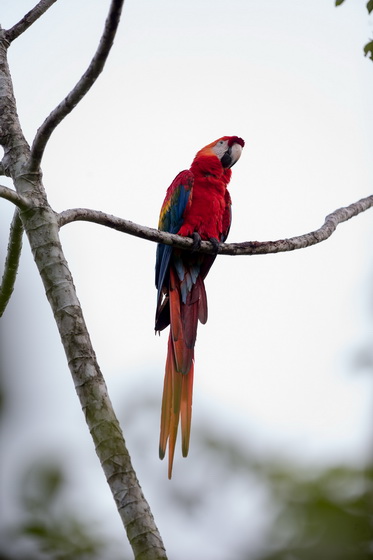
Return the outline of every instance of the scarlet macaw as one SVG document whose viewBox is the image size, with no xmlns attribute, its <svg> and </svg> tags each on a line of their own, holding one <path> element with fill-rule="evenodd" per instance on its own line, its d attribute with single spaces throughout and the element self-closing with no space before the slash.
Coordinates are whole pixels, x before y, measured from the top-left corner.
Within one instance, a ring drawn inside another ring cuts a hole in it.
<svg viewBox="0 0 373 560">
<path fill-rule="evenodd" d="M 159 244 L 157 248 L 156 263 L 156 285 L 158 292 L 155 325 L 155 332 L 160 331 L 170 325 L 162 404 L 159 451 L 160 459 L 164 458 L 168 441 L 169 450 L 168 477 L 171 478 L 175 445 L 180 417 L 182 434 L 182 453 L 184 457 L 188 454 L 190 435 L 194 362 L 194 348 L 196 337 L 198 319 L 204 324 L 207 320 L 207 303 L 204 280 L 216 256 L 173 248 L 169 245 Z M 245 142 L 237 136 L 225 136 L 208 145 L 197 153 L 189 170 L 179 173 L 168 189 L 161 209 L 158 229 L 183 236 L 191 236 L 194 240 L 194 248 L 197 249 L 201 240 L 210 240 L 218 249 L 218 243 L 226 240 L 231 225 L 231 199 L 227 187 L 231 177 L 231 168 L 240 157 Z"/>
</svg>

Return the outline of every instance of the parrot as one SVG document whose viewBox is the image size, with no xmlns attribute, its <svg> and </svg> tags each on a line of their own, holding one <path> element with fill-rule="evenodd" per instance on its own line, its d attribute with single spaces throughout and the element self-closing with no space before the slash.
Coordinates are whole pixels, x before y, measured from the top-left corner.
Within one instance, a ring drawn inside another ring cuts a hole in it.
<svg viewBox="0 0 373 560">
<path fill-rule="evenodd" d="M 204 281 L 216 257 L 220 243 L 227 239 L 231 223 L 231 199 L 227 186 L 231 178 L 231 167 L 239 160 L 245 143 L 242 138 L 235 136 L 223 136 L 198 151 L 189 169 L 180 172 L 168 188 L 160 213 L 158 230 L 193 238 L 192 250 L 183 250 L 161 243 L 157 245 L 155 272 L 155 283 L 157 290 L 157 301 L 155 319 L 155 332 L 159 333 L 170 324 L 161 410 L 159 453 L 161 460 L 165 457 L 168 442 L 168 478 L 171 480 L 179 420 L 181 424 L 182 456 L 186 457 L 189 450 L 191 425 L 194 366 L 194 348 L 196 340 L 198 320 L 204 325 L 207 320 L 207 300 Z M 208 240 L 214 245 L 214 254 L 204 254 L 198 251 L 202 240 Z"/>
</svg>

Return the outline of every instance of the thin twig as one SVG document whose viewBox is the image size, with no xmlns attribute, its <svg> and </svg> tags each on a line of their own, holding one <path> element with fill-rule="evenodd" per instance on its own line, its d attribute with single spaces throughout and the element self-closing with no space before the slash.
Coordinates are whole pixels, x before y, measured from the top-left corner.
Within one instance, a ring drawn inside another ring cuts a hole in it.
<svg viewBox="0 0 373 560">
<path fill-rule="evenodd" d="M 238 243 L 220 244 L 218 253 L 225 255 L 248 255 L 284 252 L 308 247 L 324 241 L 330 237 L 338 225 L 366 210 L 373 207 L 373 194 L 352 204 L 334 211 L 326 217 L 323 225 L 315 231 L 291 238 L 263 242 L 253 241 Z M 58 222 L 60 227 L 74 221 L 88 221 L 109 227 L 128 234 L 155 242 L 162 243 L 185 249 L 191 249 L 193 245 L 193 240 L 137 224 L 127 220 L 98 211 L 83 208 L 65 210 L 58 215 Z M 215 253 L 215 248 L 210 242 L 202 241 L 200 250 L 204 253 Z"/>
<path fill-rule="evenodd" d="M 3 315 L 14 289 L 14 286 L 18 269 L 20 256 L 22 247 L 23 225 L 19 215 L 19 210 L 16 208 L 10 228 L 10 233 L 7 253 L 2 280 L 0 287 L 0 317 Z"/>
<path fill-rule="evenodd" d="M 39 167 L 46 145 L 52 133 L 61 121 L 70 113 L 89 90 L 95 82 L 103 69 L 112 46 L 119 23 L 124 0 L 112 0 L 108 16 L 106 20 L 104 30 L 97 50 L 88 68 L 73 89 L 49 115 L 38 130 L 31 149 L 30 165 L 29 167 L 31 171 L 36 171 Z"/>
<path fill-rule="evenodd" d="M 29 206 L 26 200 L 20 195 L 15 191 L 5 186 L 0 185 L 0 198 L 3 198 L 13 203 L 18 207 L 21 209 L 25 209 Z"/>
<path fill-rule="evenodd" d="M 51 7 L 57 0 L 40 0 L 40 2 L 33 8 L 16 24 L 10 29 L 5 32 L 6 39 L 10 43 L 14 40 L 24 32 Z"/>
</svg>

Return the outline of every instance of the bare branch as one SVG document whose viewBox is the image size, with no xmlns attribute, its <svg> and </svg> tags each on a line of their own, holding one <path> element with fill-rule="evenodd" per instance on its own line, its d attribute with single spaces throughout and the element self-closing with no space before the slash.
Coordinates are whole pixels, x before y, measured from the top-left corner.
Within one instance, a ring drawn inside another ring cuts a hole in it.
<svg viewBox="0 0 373 560">
<path fill-rule="evenodd" d="M 0 185 L 0 198 L 3 198 L 13 203 L 21 209 L 25 209 L 29 206 L 26 200 L 15 191 L 5 186 Z"/>
<path fill-rule="evenodd" d="M 51 7 L 57 0 L 40 0 L 40 2 L 33 8 L 16 24 L 10 29 L 5 32 L 6 39 L 10 43 L 14 40 L 24 32 Z"/>
<path fill-rule="evenodd" d="M 4 175 L 3 176 L 5 175 L 5 170 L 4 166 L 2 162 L 0 162 L 0 175 Z"/>
<path fill-rule="evenodd" d="M 86 221 L 95 223 L 106 226 L 131 235 L 159 243 L 164 243 L 187 249 L 191 247 L 193 243 L 191 239 L 163 232 L 146 226 L 142 226 L 131 221 L 100 211 L 84 208 L 77 208 L 63 211 L 58 216 L 58 223 L 60 227 L 75 221 Z M 210 243 L 202 243 L 210 248 Z"/>
<path fill-rule="evenodd" d="M 54 128 L 88 90 L 102 69 L 111 46 L 118 23 L 123 0 L 112 0 L 110 12 L 99 48 L 87 72 L 60 110 L 51 115 L 35 139 L 33 169 L 29 165 L 29 147 L 23 136 L 18 119 L 12 84 L 6 57 L 8 41 L 4 40 L 4 33 L 0 30 L 0 113 L 1 117 L 0 142 L 4 147 L 3 165 L 8 175 L 12 177 L 19 197 L 9 189 L 1 188 L 1 195 L 15 203 L 22 201 L 20 195 L 33 202 L 22 214 L 22 222 L 51 307 L 58 327 L 78 396 L 100 461 L 133 550 L 136 560 L 166 560 L 166 555 L 162 540 L 133 468 L 120 426 L 113 409 L 101 370 L 99 366 L 77 296 L 72 277 L 60 243 L 56 214 L 48 204 L 42 182 L 42 175 L 38 168 L 47 141 Z"/>
<path fill-rule="evenodd" d="M 112 0 L 108 16 L 106 20 L 104 30 L 97 50 L 88 68 L 71 92 L 63 100 L 49 115 L 38 130 L 31 149 L 30 168 L 31 171 L 36 171 L 39 167 L 46 145 L 52 133 L 61 121 L 70 113 L 89 90 L 95 82 L 103 69 L 112 46 L 119 23 L 124 0 Z"/>
<path fill-rule="evenodd" d="M 46 295 L 51 306 L 57 324 L 77 393 L 100 461 L 133 550 L 135 560 L 167 560 L 162 540 L 147 502 L 144 496 L 134 470 L 119 423 L 112 406 L 106 385 L 93 348 L 68 264 L 65 259 L 58 232 L 57 216 L 47 202 L 44 206 L 35 206 L 30 210 L 22 214 L 22 219 L 38 269 L 44 285 Z"/>
<path fill-rule="evenodd" d="M 336 229 L 338 225 L 348 220 L 373 206 L 373 194 L 346 207 L 339 208 L 330 214 L 326 216 L 324 223 L 319 229 L 302 235 L 275 241 L 260 242 L 234 243 L 224 246 L 223 245 L 222 254 L 236 255 L 255 254 L 265 254 L 291 251 L 306 248 L 326 240 L 331 236 Z"/>
<path fill-rule="evenodd" d="M 16 208 L 10 228 L 10 232 L 7 255 L 4 267 L 4 271 L 0 288 L 0 317 L 2 316 L 13 292 L 16 277 L 18 269 L 20 256 L 22 247 L 23 225 L 19 215 L 19 210 Z"/>
<path fill-rule="evenodd" d="M 248 255 L 273 253 L 290 251 L 305 248 L 321 242 L 329 238 L 339 224 L 344 222 L 373 206 L 373 194 L 352 204 L 334 211 L 326 217 L 323 225 L 315 231 L 287 239 L 263 242 L 253 241 L 238 243 L 220 244 L 218 253 L 225 255 Z M 88 221 L 109 227 L 128 234 L 155 242 L 162 243 L 185 249 L 192 249 L 193 239 L 183 237 L 136 224 L 130 221 L 95 210 L 81 208 L 65 210 L 58 215 L 58 222 L 60 227 L 74 221 Z M 216 250 L 210 242 L 202 241 L 200 250 L 204 253 L 214 254 Z"/>
<path fill-rule="evenodd" d="M 0 117 L 1 121 L 0 132 L 0 144 L 3 148 L 4 152 L 1 163 L 1 173 L 12 178 L 17 190 L 20 194 L 24 194 L 16 186 L 15 178 L 21 173 L 25 173 L 24 166 L 28 160 L 30 149 L 24 136 L 20 125 L 10 72 L 7 59 L 7 55 L 9 43 L 4 37 L 5 33 L 0 27 L 0 93 Z"/>
</svg>

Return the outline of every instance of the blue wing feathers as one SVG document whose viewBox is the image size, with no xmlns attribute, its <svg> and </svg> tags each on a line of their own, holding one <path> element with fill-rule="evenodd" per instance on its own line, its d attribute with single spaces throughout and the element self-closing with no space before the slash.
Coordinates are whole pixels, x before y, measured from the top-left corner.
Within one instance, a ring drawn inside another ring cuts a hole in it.
<svg viewBox="0 0 373 560">
<path fill-rule="evenodd" d="M 161 210 L 158 228 L 162 231 L 166 231 L 172 233 L 177 233 L 182 225 L 184 212 L 191 198 L 192 190 L 194 179 L 193 174 L 189 171 L 181 171 L 174 180 L 168 190 Z M 166 280 L 172 251 L 172 247 L 168 245 L 159 244 L 157 248 L 156 261 L 156 274 L 155 278 L 158 291 L 158 302 L 160 298 L 162 288 Z"/>
<path fill-rule="evenodd" d="M 168 189 L 161 209 L 158 227 L 159 230 L 174 233 L 178 232 L 183 223 L 185 208 L 191 203 L 191 199 L 194 180 L 194 176 L 190 171 L 186 170 L 178 174 Z M 170 260 L 174 250 L 171 246 L 163 244 L 158 244 L 156 256 L 155 279 L 156 287 L 158 291 L 157 300 L 156 329 L 162 330 L 169 322 L 169 312 L 167 303 L 162 296 L 164 286 L 168 292 Z"/>
<path fill-rule="evenodd" d="M 162 231 L 166 231 L 172 233 L 177 233 L 183 222 L 184 211 L 191 200 L 192 191 L 194 179 L 193 174 L 189 171 L 180 172 L 167 191 L 165 199 L 161 210 L 158 228 Z"/>
</svg>

